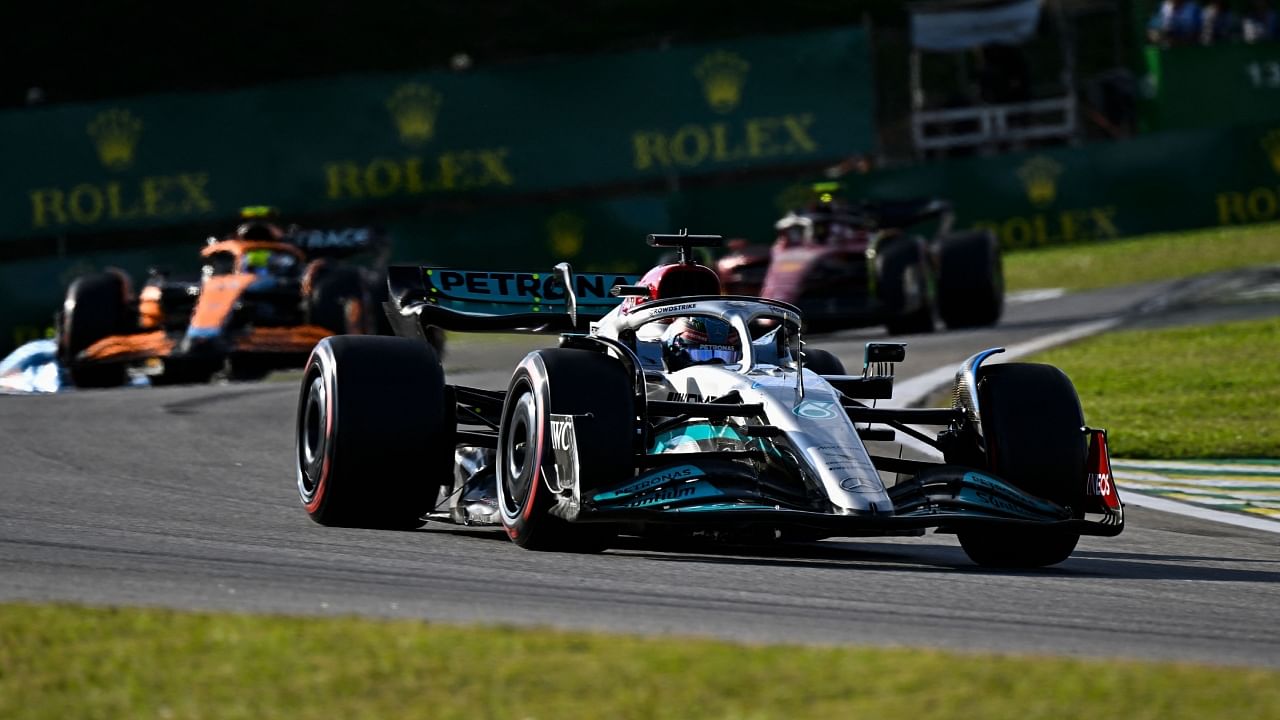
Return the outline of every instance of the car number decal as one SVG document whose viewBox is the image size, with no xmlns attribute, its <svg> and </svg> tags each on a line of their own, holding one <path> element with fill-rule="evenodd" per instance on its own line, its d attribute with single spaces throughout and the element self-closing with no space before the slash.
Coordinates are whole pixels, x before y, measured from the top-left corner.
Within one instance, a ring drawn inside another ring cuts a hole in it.
<svg viewBox="0 0 1280 720">
<path fill-rule="evenodd" d="M 810 400 L 805 400 L 793 408 L 793 413 L 798 416 L 808 419 L 829 419 L 837 417 L 837 413 L 833 410 L 834 402 L 829 402 Z"/>
</svg>

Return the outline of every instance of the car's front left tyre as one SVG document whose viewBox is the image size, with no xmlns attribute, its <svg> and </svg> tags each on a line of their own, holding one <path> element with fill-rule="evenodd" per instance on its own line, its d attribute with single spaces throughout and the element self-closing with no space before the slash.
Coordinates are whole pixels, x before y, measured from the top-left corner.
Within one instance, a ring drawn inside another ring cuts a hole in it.
<svg viewBox="0 0 1280 720">
<path fill-rule="evenodd" d="M 497 497 L 502 522 L 511 540 L 525 549 L 577 552 L 597 552 L 606 548 L 614 533 L 611 528 L 597 524 L 569 522 L 551 513 L 558 500 L 554 493 L 561 489 L 551 445 L 551 414 L 575 415 L 577 462 L 583 497 L 594 487 L 634 476 L 635 414 L 631 380 L 620 362 L 601 353 L 575 349 L 550 349 L 533 352 L 518 365 L 511 379 L 502 414 L 497 453 Z"/>
<path fill-rule="evenodd" d="M 84 388 L 94 387 L 101 388 L 124 385 L 128 379 L 126 365 L 120 362 L 105 363 L 83 362 L 76 360 L 80 353 L 102 339 L 131 330 L 128 323 L 128 283 L 124 274 L 115 270 L 82 276 L 73 281 L 68 290 L 58 328 L 58 349 L 60 360 L 67 368 L 73 385 Z"/>
<path fill-rule="evenodd" d="M 985 439 L 989 468 L 993 474 L 1030 494 L 1072 510 L 1079 518 L 1084 500 L 1087 454 L 1083 412 L 1073 384 L 1060 369 L 1046 364 L 1010 363 L 980 367 L 978 382 L 981 422 Z M 1079 533 L 1027 526 L 1023 528 L 985 528 L 958 532 L 958 539 L 969 558 L 983 566 L 1009 568 L 1035 568 L 1057 564 L 1069 558 L 1079 539 Z"/>
</svg>

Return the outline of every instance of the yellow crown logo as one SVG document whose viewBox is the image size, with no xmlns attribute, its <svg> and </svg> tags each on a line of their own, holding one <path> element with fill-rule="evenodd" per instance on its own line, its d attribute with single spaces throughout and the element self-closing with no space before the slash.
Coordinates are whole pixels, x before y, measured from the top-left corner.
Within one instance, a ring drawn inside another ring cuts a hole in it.
<svg viewBox="0 0 1280 720">
<path fill-rule="evenodd" d="M 1262 139 L 1260 144 L 1266 152 L 1274 170 L 1280 175 L 1280 129 L 1273 129 L 1266 134 Z"/>
<path fill-rule="evenodd" d="M 547 228 L 550 239 L 550 245 L 555 256 L 559 258 L 571 258 L 576 256 L 582 249 L 584 242 L 585 221 L 579 216 L 567 211 L 561 211 L 552 215 L 547 222 Z"/>
<path fill-rule="evenodd" d="M 436 119 L 443 97 L 426 84 L 408 83 L 397 88 L 387 102 L 387 106 L 395 123 L 401 140 L 410 145 L 419 145 L 431 139 L 434 135 Z"/>
<path fill-rule="evenodd" d="M 130 167 L 134 161 L 134 155 L 139 136 L 143 126 L 142 122 L 126 109 L 114 108 L 99 113 L 87 126 L 87 131 L 95 144 L 100 160 L 105 167 L 111 170 L 120 170 Z"/>
<path fill-rule="evenodd" d="M 1030 159 L 1018 169 L 1017 174 L 1024 185 L 1029 199 L 1033 205 L 1042 206 L 1053 203 L 1056 197 L 1057 179 L 1062 171 L 1061 165 L 1046 157 L 1038 156 Z"/>
<path fill-rule="evenodd" d="M 707 102 L 715 112 L 726 113 L 732 110 L 739 104 L 747 73 L 750 67 L 749 63 L 736 54 L 724 51 L 718 51 L 705 56 L 695 69 L 694 74 L 702 84 Z"/>
</svg>

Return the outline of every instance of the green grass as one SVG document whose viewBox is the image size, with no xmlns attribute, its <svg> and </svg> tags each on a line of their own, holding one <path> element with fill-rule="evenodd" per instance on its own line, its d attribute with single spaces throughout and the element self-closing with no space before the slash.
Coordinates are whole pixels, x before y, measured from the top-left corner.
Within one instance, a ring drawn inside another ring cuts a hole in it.
<svg viewBox="0 0 1280 720">
<path fill-rule="evenodd" d="M 1031 360 L 1057 365 L 1068 374 L 1077 387 L 1089 424 L 1108 428 L 1112 453 L 1127 458 L 1280 458 L 1280 318 L 1213 325 L 1111 333 L 1037 355 Z"/>
<path fill-rule="evenodd" d="M 1280 263 L 1280 223 L 1144 236 L 1090 245 L 1075 245 L 1007 253 L 1004 258 L 1007 289 L 1011 291 L 1041 288 L 1092 289 L 1130 283 L 1182 278 L 1210 272 L 1260 265 Z"/>
<path fill-rule="evenodd" d="M 10 604 L 0 606 L 0 717 L 12 720 L 31 718 L 377 718 L 893 718 L 1144 719 L 1280 717 L 1280 671 L 1137 662 L 953 654 L 921 650 L 746 646 L 714 641 L 432 625 L 414 621 L 385 621 L 349 618 L 308 619 Z"/>
<path fill-rule="evenodd" d="M 1129 661 L 947 653 L 935 650 L 748 646 L 714 641 L 444 625 L 349 618 L 312 619 L 0 603 L 0 719 L 85 718 L 435 718 L 892 718 L 1143 719 L 1280 718 L 1280 671 Z M 1076 383 L 1090 424 L 1110 428 L 1113 453 L 1130 458 L 1280 457 L 1280 383 L 1274 358 L 1280 357 L 1280 318 L 1215 326 L 1113 333 L 1033 357 L 1062 367 Z M 1010 288 L 1084 287 L 1182 276 L 1280 260 L 1277 226 L 1134 239 L 1101 246 L 1018 253 L 1007 258 Z"/>
</svg>

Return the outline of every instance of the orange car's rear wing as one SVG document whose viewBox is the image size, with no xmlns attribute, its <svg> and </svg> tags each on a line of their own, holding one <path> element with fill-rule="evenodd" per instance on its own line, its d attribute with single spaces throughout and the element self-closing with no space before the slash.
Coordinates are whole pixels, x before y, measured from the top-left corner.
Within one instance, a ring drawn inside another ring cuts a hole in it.
<svg viewBox="0 0 1280 720">
<path fill-rule="evenodd" d="M 311 229 L 292 227 L 284 239 L 299 248 L 310 258 L 343 258 L 365 252 L 375 251 L 387 248 L 390 244 L 384 233 L 377 228 L 371 227 L 332 228 L 326 229 Z"/>
</svg>

